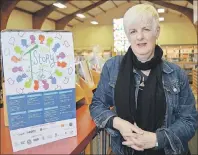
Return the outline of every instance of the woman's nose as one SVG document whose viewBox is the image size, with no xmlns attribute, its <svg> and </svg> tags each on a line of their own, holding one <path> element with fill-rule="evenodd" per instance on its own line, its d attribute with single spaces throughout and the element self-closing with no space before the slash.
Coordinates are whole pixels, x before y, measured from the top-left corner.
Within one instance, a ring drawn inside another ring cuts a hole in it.
<svg viewBox="0 0 198 155">
<path fill-rule="evenodd" d="M 137 37 L 136 35 L 137 40 L 141 40 L 145 37 L 144 36 L 142 32 L 137 32 Z"/>
</svg>

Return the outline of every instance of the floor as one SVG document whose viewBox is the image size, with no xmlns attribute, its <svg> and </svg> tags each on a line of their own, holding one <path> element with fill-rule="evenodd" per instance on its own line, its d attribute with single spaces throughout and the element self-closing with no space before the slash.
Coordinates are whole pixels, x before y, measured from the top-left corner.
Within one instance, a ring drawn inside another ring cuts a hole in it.
<svg viewBox="0 0 198 155">
<path fill-rule="evenodd" d="M 189 148 L 192 155 L 198 155 L 198 130 L 197 130 L 195 135 L 191 140 L 189 143 Z"/>
</svg>

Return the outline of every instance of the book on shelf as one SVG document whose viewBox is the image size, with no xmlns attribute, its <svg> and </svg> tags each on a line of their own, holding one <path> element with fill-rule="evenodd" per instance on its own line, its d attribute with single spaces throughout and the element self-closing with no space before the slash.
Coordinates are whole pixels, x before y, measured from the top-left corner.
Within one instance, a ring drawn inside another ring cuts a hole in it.
<svg viewBox="0 0 198 155">
<path fill-rule="evenodd" d="M 101 56 L 94 54 L 91 55 L 91 56 L 87 58 L 87 59 L 90 69 L 92 69 L 98 72 L 101 72 L 104 64 L 105 62 L 105 58 L 104 60 Z"/>
<path fill-rule="evenodd" d="M 90 87 L 93 87 L 94 85 L 93 78 L 88 65 L 87 61 L 79 61 L 81 62 L 77 62 L 75 65 L 76 73 L 76 82 L 78 81 L 79 77 L 81 77 L 88 83 Z"/>
</svg>

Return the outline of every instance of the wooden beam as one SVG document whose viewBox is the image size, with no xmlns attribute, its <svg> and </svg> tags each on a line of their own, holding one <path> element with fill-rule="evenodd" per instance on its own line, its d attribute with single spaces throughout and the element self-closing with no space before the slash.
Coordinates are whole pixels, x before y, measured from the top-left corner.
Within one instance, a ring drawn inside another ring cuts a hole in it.
<svg viewBox="0 0 198 155">
<path fill-rule="evenodd" d="M 169 13 L 169 9 L 167 7 L 165 10 L 165 13 Z"/>
<path fill-rule="evenodd" d="M 78 9 L 82 9 L 80 8 L 74 4 L 70 2 L 69 3 L 70 5 Z M 95 18 L 95 16 L 87 12 L 87 14 L 93 18 Z"/>
<path fill-rule="evenodd" d="M 0 29 L 2 30 L 6 29 L 7 23 L 11 13 L 14 9 L 16 5 L 19 1 L 20 0 L 1 0 L 1 22 Z"/>
<path fill-rule="evenodd" d="M 71 27 L 72 29 L 73 25 L 68 24 L 65 26 Z"/>
<path fill-rule="evenodd" d="M 15 7 L 14 10 L 20 11 L 27 14 L 32 15 L 33 13 L 29 11 L 19 8 L 20 7 Z"/>
<path fill-rule="evenodd" d="M 20 11 L 30 15 L 33 15 L 33 13 L 29 11 L 22 9 L 18 7 L 15 7 L 14 10 Z M 45 18 L 48 20 L 54 22 L 56 22 L 56 20 L 49 18 Z M 67 26 L 72 27 L 74 26 L 68 24 Z"/>
<path fill-rule="evenodd" d="M 48 6 L 47 5 L 40 2 L 36 0 L 31 0 L 31 1 L 44 7 Z M 69 15 L 64 12 L 60 11 L 56 8 L 57 9 L 53 10 L 65 16 L 67 15 Z M 76 20 L 82 23 L 84 21 L 82 21 L 77 18 L 75 18 Z M 68 1 L 68 3 L 71 3 L 69 2 L 72 0 Z"/>
<path fill-rule="evenodd" d="M 193 4 L 193 0 L 186 0 L 190 3 Z"/>
<path fill-rule="evenodd" d="M 82 23 L 85 22 L 77 18 L 74 19 Z"/>
<path fill-rule="evenodd" d="M 107 12 L 103 9 L 104 8 L 99 7 L 97 7 L 101 10 L 105 13 Z"/>
<path fill-rule="evenodd" d="M 56 28 L 57 30 L 61 30 L 64 29 L 65 25 L 69 23 L 69 21 L 71 21 L 76 15 L 76 14 L 80 13 L 84 13 L 102 4 L 106 2 L 108 0 L 101 0 L 97 2 L 86 7 L 81 9 L 82 10 L 79 10 L 67 16 L 62 18 L 56 22 Z"/>
<path fill-rule="evenodd" d="M 45 18 L 48 19 L 50 21 L 55 22 L 56 24 L 56 20 L 49 18 Z M 72 28 L 74 26 L 69 24 L 67 26 Z"/>
<path fill-rule="evenodd" d="M 40 10 L 34 13 L 32 18 L 33 28 L 34 29 L 41 29 L 42 25 L 44 21 L 48 16 L 50 13 L 54 11 L 55 7 L 56 6 L 50 5 L 48 6 L 47 6 Z"/>
<path fill-rule="evenodd" d="M 33 2 L 44 7 L 47 6 L 47 5 L 36 0 L 30 0 Z"/>
<path fill-rule="evenodd" d="M 188 0 L 184 6 L 187 7 L 188 5 Z M 180 17 L 183 17 L 183 14 L 181 12 Z"/>
<path fill-rule="evenodd" d="M 41 28 L 44 21 L 48 16 L 51 12 L 52 13 L 55 9 L 56 11 L 56 5 L 55 7 L 52 3 L 51 5 L 48 5 L 38 11 L 36 11 L 33 15 L 32 21 L 33 23 L 33 29 L 39 29 Z M 69 0 L 64 0 L 64 3 L 67 3 L 68 1 Z"/>
<path fill-rule="evenodd" d="M 33 15 L 33 13 L 29 11 L 22 9 L 18 7 L 15 7 L 14 10 L 20 11 L 27 14 L 32 15 Z M 55 20 L 54 19 L 46 18 L 49 20 L 55 22 Z"/>
<path fill-rule="evenodd" d="M 44 21 L 49 15 L 51 13 L 54 11 L 55 11 L 65 16 L 67 15 L 67 14 L 63 12 L 58 10 L 57 7 L 56 8 L 53 4 L 49 5 L 44 4 L 36 0 L 31 0 L 31 1 L 44 7 L 45 8 L 43 8 L 40 10 L 34 13 L 33 16 L 32 21 L 33 19 L 33 29 L 39 29 L 41 28 Z M 72 0 L 62 0 L 64 1 L 60 1 L 65 4 L 69 2 L 70 1 Z M 79 21 L 80 22 L 84 22 L 82 21 L 77 18 L 75 19 Z"/>
<path fill-rule="evenodd" d="M 188 5 L 188 2 L 186 2 L 185 7 L 189 6 Z"/>
<path fill-rule="evenodd" d="M 111 1 L 114 5 L 114 6 L 118 8 L 118 5 L 112 0 Z"/>
<path fill-rule="evenodd" d="M 177 11 L 181 13 L 182 13 L 189 18 L 192 23 L 193 23 L 193 10 L 189 8 L 187 8 L 183 6 L 175 5 L 177 4 L 168 3 L 164 1 L 151 1 L 151 2 L 164 7 Z"/>
<path fill-rule="evenodd" d="M 96 7 L 99 8 L 102 12 L 106 13 L 106 11 L 102 8 L 100 6 Z M 95 2 L 92 0 L 89 1 L 93 4 Z"/>
<path fill-rule="evenodd" d="M 153 3 L 153 7 L 157 10 L 158 9 L 156 5 Z"/>
</svg>

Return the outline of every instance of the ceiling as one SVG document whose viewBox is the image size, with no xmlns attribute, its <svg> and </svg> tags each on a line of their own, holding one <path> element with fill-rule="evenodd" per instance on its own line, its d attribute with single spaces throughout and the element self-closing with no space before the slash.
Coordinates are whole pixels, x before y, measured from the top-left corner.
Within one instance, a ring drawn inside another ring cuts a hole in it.
<svg viewBox="0 0 198 155">
<path fill-rule="evenodd" d="M 179 17 L 183 17 L 182 13 L 169 8 L 158 5 L 148 1 L 142 1 L 144 0 L 138 1 L 140 0 L 136 1 L 125 0 L 127 1 L 121 0 L 122 1 L 116 0 L 109 0 L 100 5 L 97 6 L 83 13 L 84 14 L 86 18 L 82 19 L 78 17 L 75 17 L 70 20 L 68 25 L 72 27 L 73 26 L 77 24 L 87 22 L 85 21 L 93 20 L 97 19 L 102 21 L 97 21 L 100 23 L 105 23 L 98 17 L 103 16 L 112 10 L 118 14 L 120 14 L 116 16 L 123 16 L 123 14 L 126 10 L 126 9 L 132 6 L 133 5 L 141 3 L 148 3 L 152 4 L 155 8 L 165 8 L 165 11 L 166 10 L 164 14 L 173 14 L 178 15 Z M 81 1 L 73 0 L 75 1 L 69 0 L 62 0 L 62 1 L 67 7 L 68 8 L 61 9 L 54 7 L 53 11 L 47 16 L 47 19 L 54 21 L 57 21 L 64 17 L 71 15 L 72 13 L 81 12 L 78 10 L 80 10 L 94 4 L 98 2 L 100 0 L 85 0 Z M 53 4 L 53 3 L 57 1 L 53 0 L 22 0 L 17 3 L 17 4 L 15 8 L 17 10 L 27 12 L 25 13 L 33 14 L 42 9 Z M 182 6 L 186 8 L 193 9 L 193 6 L 189 1 L 185 0 L 182 1 L 178 0 L 177 1 L 173 0 L 168 0 L 170 1 L 166 1 L 167 3 L 174 4 L 178 6 Z M 123 8 L 125 6 L 127 7 L 124 11 Z M 108 18 L 104 20 L 108 22 Z"/>
</svg>

